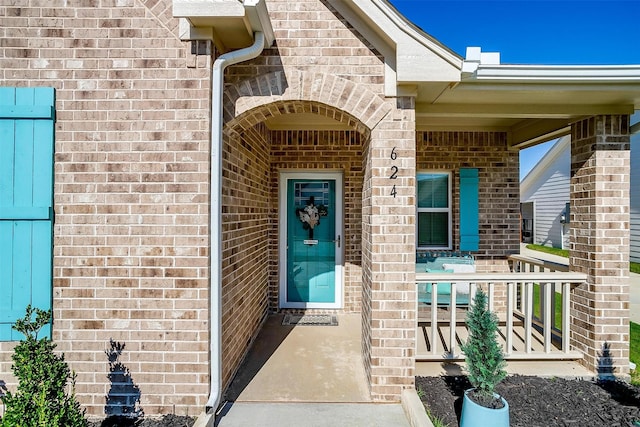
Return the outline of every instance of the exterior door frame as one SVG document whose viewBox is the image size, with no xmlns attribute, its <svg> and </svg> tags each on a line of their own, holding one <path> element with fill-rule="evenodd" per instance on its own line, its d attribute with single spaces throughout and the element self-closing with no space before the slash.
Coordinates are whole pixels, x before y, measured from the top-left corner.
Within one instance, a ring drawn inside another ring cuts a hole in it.
<svg viewBox="0 0 640 427">
<path fill-rule="evenodd" d="M 344 274 L 343 261 L 344 257 L 343 214 L 344 210 L 343 189 L 343 172 L 329 171 L 313 171 L 280 172 L 279 181 L 279 236 L 278 240 L 279 262 L 279 308 L 303 308 L 336 309 L 343 308 L 343 292 Z M 336 181 L 335 197 L 336 203 L 335 222 L 336 238 L 340 242 L 336 244 L 335 261 L 335 302 L 331 303 L 289 302 L 287 295 L 288 291 L 287 282 L 287 245 L 288 241 L 287 230 L 287 222 L 291 214 L 287 206 L 287 192 L 289 181 L 299 179 L 331 179 Z"/>
</svg>

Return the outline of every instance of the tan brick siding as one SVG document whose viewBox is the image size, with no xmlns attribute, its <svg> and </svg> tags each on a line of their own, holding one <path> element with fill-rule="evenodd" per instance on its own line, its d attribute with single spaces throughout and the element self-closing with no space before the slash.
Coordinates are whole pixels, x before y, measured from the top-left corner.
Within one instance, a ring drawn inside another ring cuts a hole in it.
<svg viewBox="0 0 640 427">
<path fill-rule="evenodd" d="M 223 280 L 222 311 L 223 384 L 228 385 L 267 313 L 269 298 L 269 270 L 271 262 L 268 255 L 271 244 L 269 239 L 271 204 L 271 197 L 278 192 L 271 191 L 268 173 L 270 163 L 269 142 L 264 131 L 264 126 L 256 126 L 240 134 L 232 133 L 226 135 L 223 154 L 222 207 L 222 276 Z"/>
<path fill-rule="evenodd" d="M 597 116 L 572 124 L 571 163 L 571 196 L 570 263 L 572 270 L 588 274 L 588 283 L 579 287 L 575 290 L 571 308 L 572 324 L 571 344 L 585 354 L 584 362 L 586 366 L 603 374 L 627 374 L 629 351 L 629 217 L 630 155 L 629 116 Z"/>
<path fill-rule="evenodd" d="M 403 388 L 413 388 L 415 365 L 414 357 L 416 328 L 415 243 L 415 156 L 416 149 L 414 100 L 410 98 L 397 98 L 395 109 L 374 128 L 365 158 L 372 173 L 366 175 L 364 203 L 366 215 L 364 221 L 368 236 L 368 243 L 363 249 L 363 258 L 368 259 L 369 263 L 363 263 L 366 278 L 365 293 L 370 296 L 370 306 L 366 306 L 363 318 L 363 329 L 369 341 L 363 343 L 366 364 L 365 368 L 370 380 L 372 398 L 378 401 L 398 401 Z M 393 180 L 393 165 L 398 169 L 397 177 Z M 396 195 L 392 196 L 392 190 L 395 185 Z"/>
<path fill-rule="evenodd" d="M 105 399 L 110 389 L 106 351 L 111 339 L 126 344 L 121 359 L 141 393 L 141 406 L 146 414 L 199 412 L 208 394 L 208 162 L 209 68 L 192 68 L 189 45 L 176 39 L 177 21 L 171 17 L 171 1 L 102 0 L 65 2 L 54 0 L 3 4 L 0 8 L 0 81 L 7 86 L 52 86 L 56 88 L 54 276 L 54 320 L 53 337 L 78 375 L 76 386 L 77 397 L 91 416 L 105 416 Z M 7 375 L 10 352 L 1 352 L 0 378 L 12 385 Z M 3 343 L 2 350 L 11 346 Z"/>
<path fill-rule="evenodd" d="M 513 253 L 519 253 L 519 160 L 518 151 L 508 149 L 508 138 L 505 132 L 462 132 L 418 131 L 417 136 L 417 155 L 416 164 L 417 171 L 426 170 L 434 170 L 453 173 L 453 213 L 453 241 L 454 249 L 459 248 L 459 169 L 463 167 L 479 168 L 479 203 L 480 213 L 479 217 L 480 249 L 474 255 L 479 260 L 500 260 Z"/>
<path fill-rule="evenodd" d="M 305 72 L 315 72 L 341 77 L 368 88 L 377 93 L 382 93 L 384 73 L 382 56 L 326 1 L 312 0 L 267 0 L 267 6 L 276 38 L 275 45 L 270 49 L 266 49 L 260 57 L 234 67 L 229 72 L 229 83 L 283 70 L 288 73 L 293 69 Z"/>
</svg>

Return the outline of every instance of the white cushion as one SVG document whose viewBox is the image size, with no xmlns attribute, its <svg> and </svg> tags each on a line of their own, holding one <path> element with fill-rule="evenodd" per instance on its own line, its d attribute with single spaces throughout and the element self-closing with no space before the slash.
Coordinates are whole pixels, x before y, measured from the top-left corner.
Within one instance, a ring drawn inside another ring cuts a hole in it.
<svg viewBox="0 0 640 427">
<path fill-rule="evenodd" d="M 443 269 L 451 270 L 455 273 L 475 273 L 476 271 L 475 265 L 471 264 L 443 264 Z M 456 282 L 456 294 L 470 294 L 470 282 Z"/>
</svg>

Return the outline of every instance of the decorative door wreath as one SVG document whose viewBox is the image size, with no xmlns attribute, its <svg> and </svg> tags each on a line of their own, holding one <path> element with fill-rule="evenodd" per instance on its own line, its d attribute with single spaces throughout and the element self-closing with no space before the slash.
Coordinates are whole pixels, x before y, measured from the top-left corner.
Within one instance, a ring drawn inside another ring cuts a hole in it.
<svg viewBox="0 0 640 427">
<path fill-rule="evenodd" d="M 324 217 L 328 215 L 328 208 L 323 205 L 315 205 L 314 198 L 315 197 L 311 196 L 307 205 L 303 208 L 296 208 L 296 215 L 302 223 L 305 230 L 309 230 L 309 239 L 313 239 L 313 234 L 314 228 L 320 224 L 320 217 Z"/>
</svg>

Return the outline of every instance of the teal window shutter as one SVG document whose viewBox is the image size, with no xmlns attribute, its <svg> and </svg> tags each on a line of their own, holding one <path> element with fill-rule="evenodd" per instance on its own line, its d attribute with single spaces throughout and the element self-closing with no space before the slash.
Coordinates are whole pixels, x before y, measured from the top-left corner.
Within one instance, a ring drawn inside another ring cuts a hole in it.
<svg viewBox="0 0 640 427">
<path fill-rule="evenodd" d="M 52 246 L 53 224 L 53 173 L 55 92 L 53 88 L 18 88 L 0 87 L 0 341 L 19 340 L 24 338 L 11 328 L 16 320 L 23 317 L 27 304 L 46 310 L 52 307 Z M 41 333 L 50 336 L 50 325 Z"/>
<path fill-rule="evenodd" d="M 477 168 L 462 168 L 460 171 L 460 251 L 478 251 L 479 247 L 479 172 Z"/>
</svg>

